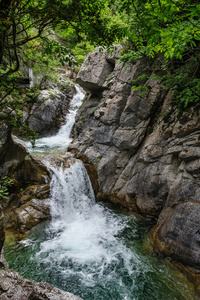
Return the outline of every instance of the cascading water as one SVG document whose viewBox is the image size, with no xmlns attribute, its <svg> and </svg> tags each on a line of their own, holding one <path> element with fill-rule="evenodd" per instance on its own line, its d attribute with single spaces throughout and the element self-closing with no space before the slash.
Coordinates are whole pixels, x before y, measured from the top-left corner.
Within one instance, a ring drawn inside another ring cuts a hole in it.
<svg viewBox="0 0 200 300">
<path fill-rule="evenodd" d="M 17 270 L 24 276 L 40 281 L 47 281 L 60 288 L 74 293 L 86 300 L 135 300 L 163 300 L 196 299 L 190 286 L 182 274 L 154 255 L 148 254 L 144 245 L 144 240 L 150 226 L 130 215 L 126 215 L 108 208 L 104 204 L 95 202 L 95 198 L 89 178 L 82 162 L 71 158 L 70 167 L 52 165 L 49 161 L 49 168 L 52 172 L 50 205 L 51 209 L 52 220 L 45 224 L 41 224 L 34 229 L 26 240 L 5 246 L 5 253 L 11 267 Z M 36 152 L 51 150 L 51 146 L 64 150 L 70 142 L 70 133 L 74 122 L 77 103 L 79 106 L 83 97 L 78 88 L 77 94 L 72 101 L 66 123 L 56 136 L 38 140 L 36 144 Z"/>
<path fill-rule="evenodd" d="M 76 86 L 76 93 L 72 100 L 70 104 L 69 111 L 66 117 L 66 121 L 64 125 L 62 126 L 57 134 L 53 136 L 41 138 L 37 140 L 36 141 L 35 146 L 36 147 L 32 148 L 32 144 L 29 141 L 27 144 L 28 149 L 32 152 L 37 152 L 42 153 L 46 151 L 52 151 L 60 149 L 60 151 L 65 151 L 71 142 L 72 140 L 70 137 L 71 131 L 75 121 L 75 118 L 77 111 L 81 104 L 84 97 L 84 94 L 83 94 L 78 86 Z"/>
</svg>

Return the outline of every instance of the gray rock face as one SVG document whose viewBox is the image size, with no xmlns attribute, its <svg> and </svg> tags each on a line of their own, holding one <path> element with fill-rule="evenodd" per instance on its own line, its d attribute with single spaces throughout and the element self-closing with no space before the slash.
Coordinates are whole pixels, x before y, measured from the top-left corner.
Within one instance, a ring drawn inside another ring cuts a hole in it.
<svg viewBox="0 0 200 300">
<path fill-rule="evenodd" d="M 157 250 L 173 257 L 187 265 L 200 270 L 199 260 L 200 250 L 198 238 L 199 232 L 200 186 L 200 120 L 198 109 L 192 108 L 183 113 L 181 117 L 177 118 L 177 112 L 174 108 L 171 92 L 163 87 L 157 79 L 151 74 L 148 61 L 142 60 L 126 67 L 119 61 L 115 52 L 112 59 L 113 71 L 102 72 L 109 60 L 109 53 L 96 51 L 90 54 L 84 63 L 77 77 L 80 85 L 90 92 L 78 114 L 74 131 L 76 140 L 70 149 L 75 149 L 80 157 L 85 155 L 97 168 L 98 178 L 100 188 L 97 197 L 106 198 L 126 208 L 151 218 L 159 217 L 156 225 L 152 232 L 153 240 Z M 141 90 L 132 90 L 133 81 L 144 73 L 148 75 L 146 79 L 139 80 L 138 84 L 145 87 Z M 95 87 L 99 93 L 94 91 Z"/>
<path fill-rule="evenodd" d="M 93 91 L 93 93 L 97 93 L 99 90 L 101 91 L 107 87 L 105 86 L 104 85 L 105 81 L 112 72 L 114 68 L 115 59 L 111 56 L 113 55 L 107 56 L 106 56 L 106 50 L 101 48 L 102 47 L 97 47 L 93 53 L 92 55 L 88 54 L 85 60 L 85 62 L 82 66 L 77 76 L 77 83 L 78 83 L 87 91 Z M 116 47 L 116 51 L 120 51 L 119 47 Z"/>
<path fill-rule="evenodd" d="M 0 174 L 2 177 L 6 175 L 13 180 L 13 188 L 15 189 L 15 193 L 10 195 L 7 199 L 1 199 L 1 206 L 4 212 L 4 218 L 0 216 L 0 236 L 3 235 L 0 238 L 0 248 L 4 238 L 4 228 L 17 231 L 23 233 L 30 229 L 42 221 L 50 218 L 50 211 L 48 202 L 50 177 L 47 169 L 41 161 L 31 156 L 26 148 L 20 140 L 13 136 L 12 136 L 1 152 L 0 161 Z"/>
<path fill-rule="evenodd" d="M 32 280 L 25 279 L 16 272 L 12 270 L 8 270 L 4 269 L 6 270 L 1 270 L 0 275 L 0 299 L 3 300 L 13 299 L 14 300 L 52 300 L 81 300 L 81 298 L 70 293 L 66 292 L 54 287 L 49 284 L 44 282 L 38 283 Z"/>
<path fill-rule="evenodd" d="M 75 92 L 75 88 L 72 84 L 71 87 L 67 89 L 61 90 L 55 87 L 51 90 L 44 89 L 39 96 L 36 103 L 32 107 L 30 114 L 28 117 L 27 123 L 30 128 L 35 131 L 41 136 L 51 135 L 56 133 L 64 122 L 65 122 L 65 118 L 69 107 L 69 103 Z"/>
<path fill-rule="evenodd" d="M 195 203 L 191 201 L 187 201 L 178 205 L 174 208 L 170 207 L 165 208 L 161 213 L 157 224 L 153 230 L 153 235 L 155 235 L 155 242 L 158 249 L 171 257 L 180 261 L 185 265 L 190 266 L 199 270 L 200 268 L 200 254 L 199 250 L 200 242 L 200 207 L 199 203 Z"/>
</svg>

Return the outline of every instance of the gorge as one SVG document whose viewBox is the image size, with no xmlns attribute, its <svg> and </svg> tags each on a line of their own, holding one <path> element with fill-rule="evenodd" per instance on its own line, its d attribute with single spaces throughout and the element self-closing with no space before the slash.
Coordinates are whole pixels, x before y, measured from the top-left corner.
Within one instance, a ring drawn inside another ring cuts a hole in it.
<svg viewBox="0 0 200 300">
<path fill-rule="evenodd" d="M 35 223 L 27 224 L 28 217 L 27 198 L 22 199 L 20 205 L 25 205 L 26 217 L 20 219 L 21 211 L 18 215 L 17 223 L 22 234 L 41 221 L 46 219 L 46 223 L 33 230 L 27 240 L 7 245 L 5 255 L 12 261 L 18 250 L 22 253 L 22 258 L 13 261 L 13 267 L 18 268 L 23 273 L 39 281 L 44 279 L 62 289 L 72 287 L 72 292 L 86 299 L 165 299 L 166 293 L 169 299 L 198 299 L 184 277 L 174 267 L 170 267 L 152 254 L 148 254 L 151 240 L 154 250 L 180 262 L 192 272 L 198 275 L 199 269 L 199 198 L 200 194 L 199 183 L 199 141 L 200 125 L 198 111 L 192 108 L 177 119 L 177 111 L 173 110 L 171 104 L 172 98 L 171 91 L 163 87 L 159 80 L 150 71 L 149 60 L 138 61 L 126 67 L 120 62 L 118 56 L 121 46 L 115 46 L 115 52 L 110 54 L 97 48 L 93 53 L 88 55 L 77 77 L 77 82 L 88 92 L 77 114 L 73 132 L 74 139 L 71 145 L 70 133 L 73 123 L 69 119 L 56 136 L 42 138 L 37 141 L 35 151 L 41 155 L 29 156 L 28 151 L 15 139 L 10 141 L 9 150 L 15 146 L 19 154 L 17 165 L 13 156 L 3 147 L 2 154 L 7 160 L 3 167 L 15 172 L 19 181 L 25 178 L 28 183 L 27 192 L 30 192 L 30 186 L 39 185 L 29 199 L 42 213 Z M 143 94 L 141 90 L 133 91 L 132 80 L 139 78 L 145 71 L 149 77 L 142 82 L 147 92 Z M 112 202 L 122 209 L 146 217 L 146 221 L 138 219 L 129 213 L 122 214 L 118 209 L 105 206 L 104 201 Z M 4 221 L 9 220 L 11 229 L 16 220 L 11 221 L 12 212 L 6 210 Z M 82 163 L 77 159 L 81 159 L 84 163 L 91 180 L 98 203 L 95 203 L 94 196 L 89 179 Z M 26 176 L 20 173 L 23 164 L 32 166 Z M 73 120 L 78 98 L 71 102 L 72 107 L 71 115 Z M 43 199 L 50 199 L 50 208 L 44 204 Z M 27 177 L 31 175 L 32 182 L 28 182 Z M 23 257 L 28 257 L 24 267 Z M 28 194 L 23 192 L 20 199 Z M 66 147 L 71 151 L 66 155 Z M 51 212 L 51 222 L 49 218 L 49 208 Z M 48 165 L 49 158 L 53 167 Z M 39 164 L 39 171 L 34 167 Z M 146 237 L 151 228 L 151 234 Z M 174 279 L 173 272 L 178 278 Z M 50 195 L 48 188 L 50 183 Z"/>
</svg>

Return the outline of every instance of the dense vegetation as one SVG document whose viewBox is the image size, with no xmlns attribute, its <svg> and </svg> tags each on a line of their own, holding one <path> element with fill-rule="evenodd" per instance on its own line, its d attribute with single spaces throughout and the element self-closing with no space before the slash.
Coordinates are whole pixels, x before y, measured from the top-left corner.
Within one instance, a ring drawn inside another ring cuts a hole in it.
<svg viewBox="0 0 200 300">
<path fill-rule="evenodd" d="M 6 1 L 0 0 L 0 100 L 1 120 L 17 127 L 21 125 L 21 113 L 23 106 L 34 102 L 40 91 L 40 84 L 33 89 L 22 88 L 23 77 L 27 77 L 27 68 L 31 67 L 42 74 L 41 81 L 51 78 L 52 70 L 58 69 L 62 64 L 82 63 L 87 52 L 92 51 L 96 45 L 108 46 L 114 43 L 123 43 L 122 59 L 129 63 L 146 56 L 153 60 L 152 69 L 157 76 L 161 76 L 163 83 L 171 88 L 175 95 L 176 102 L 181 109 L 185 109 L 191 104 L 199 102 L 200 88 L 200 57 L 199 53 L 200 27 L 199 17 L 200 13 L 200 5 L 198 0 L 102 0 L 98 1 L 92 0 L 44 0 L 40 1 L 26 0 L 10 0 Z M 56 78 L 54 70 L 54 79 Z"/>
<path fill-rule="evenodd" d="M 66 63 L 70 65 L 75 61 L 73 54 L 79 53 L 77 60 L 82 62 L 87 51 L 93 49 L 92 44 L 99 45 L 112 44 L 115 39 L 117 29 L 116 26 L 109 25 L 111 16 L 106 14 L 107 5 L 106 1 L 90 1 L 80 0 L 72 1 L 44 0 L 40 1 L 26 0 L 22 1 L 16 0 L 2 1 L 0 3 L 0 108 L 1 112 L 0 119 L 16 127 L 21 126 L 21 117 L 23 107 L 35 101 L 40 91 L 40 86 L 42 82 L 48 79 L 55 80 L 56 76 L 55 70 Z M 23 86 L 24 82 L 24 77 L 28 77 L 27 70 L 31 67 L 41 75 L 41 82 L 33 90 Z M 34 134 L 24 126 L 29 134 Z M 70 51 L 73 47 L 75 51 Z M 52 77 L 52 69 L 54 71 Z"/>
<path fill-rule="evenodd" d="M 200 22 L 199 18 L 200 12 L 200 5 L 199 1 L 193 0 L 139 0 L 133 1 L 129 0 L 119 1 L 117 7 L 126 23 L 128 24 L 126 33 L 127 39 L 125 52 L 123 56 L 128 62 L 147 56 L 157 62 L 153 67 L 153 71 L 158 74 L 162 74 L 162 81 L 174 91 L 176 102 L 180 109 L 185 109 L 191 104 L 199 103 L 200 87 L 200 57 L 199 52 L 200 42 Z"/>
</svg>

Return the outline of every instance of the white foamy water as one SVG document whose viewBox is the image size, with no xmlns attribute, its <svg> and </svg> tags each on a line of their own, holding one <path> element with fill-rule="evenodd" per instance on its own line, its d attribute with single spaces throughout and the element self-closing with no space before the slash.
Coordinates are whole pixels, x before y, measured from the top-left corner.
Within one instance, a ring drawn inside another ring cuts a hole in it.
<svg viewBox="0 0 200 300">
<path fill-rule="evenodd" d="M 124 244 L 118 237 L 126 225 L 125 218 L 123 219 L 95 202 L 95 198 L 91 183 L 85 168 L 82 162 L 78 160 L 71 160 L 70 167 L 52 165 L 52 161 L 45 162 L 52 173 L 50 205 L 52 219 L 46 231 L 47 239 L 40 244 L 40 250 L 33 259 L 35 259 L 39 265 L 43 265 L 50 270 L 56 269 L 62 276 L 62 280 L 71 277 L 75 277 L 85 286 L 94 286 L 98 281 L 105 285 L 107 280 L 113 280 L 113 276 L 118 277 L 117 273 L 115 270 L 121 262 L 128 273 L 132 273 L 130 261 L 133 257 L 131 251 L 126 248 Z M 52 149 L 67 149 L 71 141 L 70 135 L 74 123 L 77 110 L 80 106 L 84 97 L 83 94 L 77 86 L 77 93 L 71 102 L 69 112 L 66 118 L 66 123 L 55 136 L 38 139 L 36 142 L 34 151 L 42 153 L 51 152 Z M 115 279 L 123 286 L 119 278 Z M 134 259 L 139 261 L 136 254 Z"/>
<path fill-rule="evenodd" d="M 69 111 L 66 117 L 66 121 L 65 123 L 60 129 L 57 134 L 52 136 L 48 137 L 41 138 L 36 140 L 34 149 L 33 147 L 32 149 L 32 144 L 29 142 L 27 142 L 27 146 L 30 151 L 33 152 L 41 152 L 54 150 L 60 148 L 63 150 L 67 149 L 67 148 L 70 144 L 72 140 L 70 137 L 71 132 L 75 121 L 75 117 L 78 109 L 81 106 L 84 95 L 78 86 L 76 86 L 76 93 L 71 102 L 70 103 Z"/>
<path fill-rule="evenodd" d="M 48 239 L 40 244 L 40 250 L 36 256 L 38 263 L 46 265 L 53 269 L 56 267 L 63 277 L 76 276 L 85 286 L 93 286 L 99 281 L 106 285 L 106 281 L 116 276 L 116 280 L 121 281 L 114 269 L 121 263 L 130 276 L 132 272 L 131 261 L 134 255 L 125 246 L 118 236 L 126 225 L 125 218 L 124 220 L 99 204 L 95 203 L 94 193 L 88 175 L 82 162 L 77 160 L 69 168 L 63 169 L 63 167 L 58 168 L 54 167 L 52 169 L 53 173 L 51 183 L 51 210 L 52 220 L 47 230 Z M 134 260 L 139 266 L 139 259 L 135 253 Z"/>
</svg>

